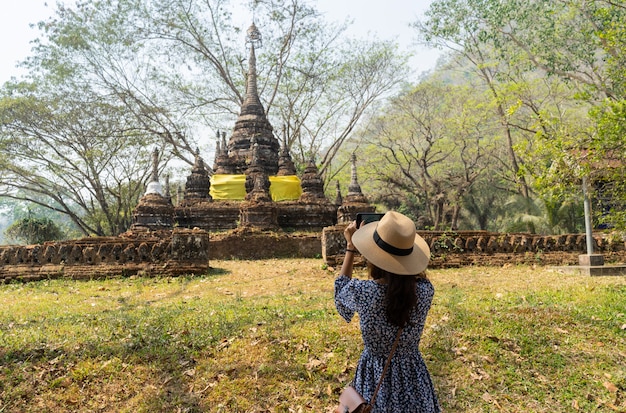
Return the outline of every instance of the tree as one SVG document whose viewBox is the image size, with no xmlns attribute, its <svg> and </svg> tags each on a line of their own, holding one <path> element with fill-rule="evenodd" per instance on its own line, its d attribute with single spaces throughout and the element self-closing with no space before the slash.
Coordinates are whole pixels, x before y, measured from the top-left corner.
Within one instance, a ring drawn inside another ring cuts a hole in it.
<svg viewBox="0 0 626 413">
<path fill-rule="evenodd" d="M 491 96 L 491 106 L 501 125 L 503 157 L 500 161 L 509 168 L 509 174 L 505 178 L 511 182 L 511 187 L 525 198 L 530 200 L 531 190 L 524 175 L 520 173 L 524 162 L 514 148 L 517 143 L 515 129 L 511 123 L 509 107 L 514 104 L 507 92 L 512 70 L 517 60 L 511 62 L 499 60 L 490 41 L 490 37 L 486 35 L 490 29 L 484 22 L 487 8 L 484 9 L 480 6 L 489 1 L 440 0 L 432 3 L 426 14 L 428 20 L 415 22 L 414 26 L 429 45 L 437 47 L 445 47 L 452 51 L 450 62 L 465 70 L 472 69 L 473 75 L 469 79 L 480 79 Z"/>
<path fill-rule="evenodd" d="M 568 203 L 572 193 L 577 193 L 581 199 L 581 180 L 586 176 L 599 188 L 608 184 L 612 187 L 611 208 L 596 210 L 599 220 L 619 228 L 626 228 L 621 212 L 625 200 L 622 173 L 626 159 L 623 142 L 623 113 L 620 108 L 626 98 L 624 59 L 626 48 L 626 7 L 616 2 L 604 1 L 559 0 L 554 2 L 534 2 L 506 9 L 506 17 L 513 23 L 502 27 L 498 31 L 500 38 L 499 49 L 504 52 L 513 48 L 520 50 L 529 64 L 551 76 L 560 78 L 576 90 L 569 101 L 576 101 L 589 112 L 581 116 L 587 122 L 579 122 L 573 128 L 571 124 L 560 123 L 549 133 L 543 129 L 538 136 L 538 145 L 529 153 L 535 158 L 533 174 L 536 178 L 537 187 L 548 203 L 552 202 L 549 197 L 556 197 L 556 201 Z M 529 42 L 536 37 L 542 38 L 542 42 Z"/>
<path fill-rule="evenodd" d="M 389 206 L 398 207 L 398 196 L 404 200 L 399 203 L 407 206 L 413 204 L 415 208 L 410 214 L 426 225 L 432 226 L 436 230 L 458 228 L 463 198 L 480 179 L 489 166 L 488 160 L 493 148 L 489 140 L 484 138 L 492 127 L 480 109 L 483 103 L 479 96 L 472 95 L 473 91 L 467 88 L 436 83 L 423 82 L 414 89 L 392 101 L 384 114 L 372 122 L 364 140 L 372 147 L 369 165 L 381 183 L 378 199 Z"/>
<path fill-rule="evenodd" d="M 263 33 L 263 46 L 257 56 L 257 67 L 260 94 L 267 112 L 277 129 L 277 134 L 291 150 L 297 166 L 305 166 L 312 157 L 320 157 L 319 170 L 323 176 L 340 148 L 368 108 L 398 85 L 408 73 L 407 58 L 400 55 L 393 43 L 374 40 L 356 41 L 344 38 L 345 25 L 327 24 L 315 9 L 300 0 L 252 1 L 256 23 Z M 172 1 L 164 8 L 158 5 L 153 11 L 147 7 L 141 19 L 146 23 L 136 30 L 138 36 L 158 39 L 170 44 L 183 63 L 210 75 L 216 85 L 203 96 L 214 96 L 213 102 L 192 95 L 188 101 L 204 111 L 214 106 L 213 113 L 226 109 L 235 115 L 243 100 L 242 74 L 247 72 L 244 63 L 246 56 L 240 40 L 232 35 L 243 30 L 231 25 L 225 1 L 204 2 Z M 203 90 L 204 86 L 196 85 L 176 92 Z"/>
<path fill-rule="evenodd" d="M 589 166 L 591 179 L 596 185 L 596 196 L 599 205 L 595 212 L 598 224 L 622 230 L 626 229 L 626 183 L 624 179 L 626 167 L 626 143 L 624 138 L 626 134 L 626 99 L 616 102 L 607 102 L 594 110 L 591 115 L 597 122 L 597 139 L 593 140 L 588 152 L 589 156 L 586 161 Z"/>
<path fill-rule="evenodd" d="M 288 144 L 296 151 L 292 153 L 297 164 L 304 165 L 312 158 L 319 156 L 318 167 L 327 184 L 334 176 L 331 166 L 339 151 L 362 119 L 380 98 L 400 84 L 407 72 L 404 58 L 397 56 L 397 48 L 392 42 L 381 42 L 365 43 L 350 42 L 339 51 L 341 55 L 349 57 L 339 66 L 324 64 L 324 72 L 302 74 L 289 81 L 288 86 L 282 89 L 277 101 L 281 102 L 280 109 L 281 123 L 287 127 L 285 132 Z"/>
<path fill-rule="evenodd" d="M 143 184 L 149 172 L 150 146 L 157 144 L 154 138 L 132 124 L 135 118 L 127 116 L 124 109 L 84 90 L 82 94 L 40 95 L 35 84 L 19 84 L 11 88 L 7 96 L 0 101 L 0 167 L 2 171 L 0 178 L 1 195 L 11 199 L 27 201 L 67 215 L 85 235 L 100 235 L 119 234 L 130 226 L 133 209 L 144 190 Z"/>
<path fill-rule="evenodd" d="M 461 221 L 459 226 L 463 228 L 496 231 L 506 230 L 505 226 L 502 222 L 508 211 L 506 204 L 511 195 L 510 191 L 505 189 L 501 189 L 502 185 L 497 175 L 489 170 L 484 172 L 481 177 L 467 192 L 462 200 L 463 209 L 465 213 L 461 217 Z"/>
<path fill-rule="evenodd" d="M 48 218 L 27 217 L 16 221 L 6 229 L 5 234 L 8 238 L 15 240 L 19 242 L 24 242 L 28 244 L 42 244 L 42 242 L 62 239 L 64 235 L 58 226 L 53 221 Z"/>
</svg>

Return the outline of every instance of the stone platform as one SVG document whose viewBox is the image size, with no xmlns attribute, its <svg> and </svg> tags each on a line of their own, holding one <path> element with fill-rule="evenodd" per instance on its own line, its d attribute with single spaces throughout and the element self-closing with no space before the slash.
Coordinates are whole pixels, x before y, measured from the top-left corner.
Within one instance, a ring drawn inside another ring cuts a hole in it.
<svg viewBox="0 0 626 413">
<path fill-rule="evenodd" d="M 622 264 L 618 264 L 614 265 L 588 266 L 578 265 L 553 267 L 553 269 L 559 272 L 569 274 L 593 276 L 622 276 L 626 275 L 626 265 Z"/>
</svg>

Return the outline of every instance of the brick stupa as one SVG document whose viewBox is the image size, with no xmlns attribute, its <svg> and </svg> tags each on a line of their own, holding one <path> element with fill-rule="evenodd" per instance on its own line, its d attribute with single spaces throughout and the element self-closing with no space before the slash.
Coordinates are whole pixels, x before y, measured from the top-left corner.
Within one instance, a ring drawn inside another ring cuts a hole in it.
<svg viewBox="0 0 626 413">
<path fill-rule="evenodd" d="M 230 137 L 227 139 L 226 132 L 218 131 L 213 171 L 209 171 L 197 150 L 191 175 L 187 178 L 183 200 L 179 195 L 178 204 L 174 209 L 174 226 L 212 230 L 227 230 L 239 227 L 251 227 L 276 230 L 281 229 L 314 231 L 337 224 L 338 208 L 351 215 L 356 211 L 373 210 L 362 203 L 366 198 L 355 196 L 352 183 L 348 197 L 352 201 L 347 207 L 345 200 L 341 206 L 329 201 L 324 194 L 324 184 L 314 160 L 310 161 L 299 178 L 296 174 L 296 168 L 289 153 L 285 131 L 281 146 L 274 133 L 258 93 L 255 49 L 261 46 L 261 34 L 253 23 L 247 31 L 246 42 L 249 47 L 249 61 L 245 97 Z M 353 163 L 353 182 L 357 178 Z M 138 223 L 145 221 L 145 217 L 138 217 Z"/>
</svg>

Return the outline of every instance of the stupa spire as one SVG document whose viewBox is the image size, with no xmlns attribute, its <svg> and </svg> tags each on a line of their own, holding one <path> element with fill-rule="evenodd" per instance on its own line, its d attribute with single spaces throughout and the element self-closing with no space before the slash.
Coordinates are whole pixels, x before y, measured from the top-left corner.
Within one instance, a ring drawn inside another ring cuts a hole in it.
<svg viewBox="0 0 626 413">
<path fill-rule="evenodd" d="M 242 114 L 249 112 L 254 113 L 260 108 L 264 114 L 264 111 L 258 93 L 258 88 L 256 66 L 256 59 L 255 48 L 259 48 L 262 47 L 262 35 L 253 22 L 247 31 L 246 42 L 249 46 L 250 51 L 249 62 L 246 90 L 246 95 L 244 103 L 242 107 Z"/>
<path fill-rule="evenodd" d="M 164 178 L 165 182 L 164 183 L 165 189 L 164 187 L 165 193 L 164 195 L 167 200 L 171 203 L 170 181 L 170 177 L 169 174 L 166 174 Z"/>
<path fill-rule="evenodd" d="M 191 175 L 188 176 L 185 186 L 185 199 L 211 199 L 210 190 L 210 179 L 209 175 L 199 151 L 199 148 L 196 148 L 195 157 L 195 161 L 193 166 Z"/>
<path fill-rule="evenodd" d="M 150 180 L 147 187 L 145 194 L 156 194 L 163 195 L 163 191 L 160 182 L 159 184 L 158 169 L 158 158 L 159 154 L 158 149 L 154 148 L 152 155 L 152 170 Z"/>
<path fill-rule="evenodd" d="M 341 205 L 343 202 L 343 198 L 341 192 L 340 184 L 339 181 L 336 181 L 336 195 L 335 204 L 337 205 Z"/>
<path fill-rule="evenodd" d="M 348 194 L 351 195 L 358 195 L 356 194 L 362 195 L 362 191 L 357 178 L 356 155 L 354 152 L 351 157 L 351 181 L 348 188 Z"/>
<path fill-rule="evenodd" d="M 280 150 L 278 164 L 278 171 L 277 175 L 282 176 L 287 176 L 296 175 L 296 171 L 295 166 L 290 155 L 288 145 L 287 147 L 286 128 L 283 124 L 283 129 L 282 146 Z"/>
<path fill-rule="evenodd" d="M 351 157 L 351 181 L 348 187 L 348 192 L 345 198 L 345 201 L 353 203 L 358 203 L 369 204 L 367 199 L 362 192 L 362 190 L 358 182 L 357 175 L 357 169 L 356 162 L 357 158 L 354 152 Z"/>
<path fill-rule="evenodd" d="M 220 137 L 220 131 L 218 129 L 217 133 L 216 146 L 215 154 L 217 158 L 222 153 Z"/>
<path fill-rule="evenodd" d="M 250 140 L 255 137 L 259 147 L 259 163 L 269 177 L 277 174 L 280 144 L 273 134 L 273 129 L 267 118 L 265 111 L 261 103 L 257 88 L 257 79 L 255 50 L 261 46 L 261 34 L 253 22 L 246 34 L 246 43 L 250 49 L 249 67 L 247 77 L 245 97 L 242 103 L 240 113 L 228 142 L 227 149 L 229 163 L 228 168 L 224 165 L 223 169 L 228 169 L 229 173 L 242 174 L 246 172 L 251 160 L 253 147 Z M 223 141 L 222 150 L 225 146 Z"/>
<path fill-rule="evenodd" d="M 158 150 L 156 147 L 153 151 L 152 156 L 152 167 L 151 182 L 158 182 Z"/>
</svg>

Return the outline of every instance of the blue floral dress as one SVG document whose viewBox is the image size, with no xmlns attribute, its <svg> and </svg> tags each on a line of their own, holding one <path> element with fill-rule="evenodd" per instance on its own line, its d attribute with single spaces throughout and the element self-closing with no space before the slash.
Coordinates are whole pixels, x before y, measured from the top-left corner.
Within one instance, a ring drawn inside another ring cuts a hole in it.
<svg viewBox="0 0 626 413">
<path fill-rule="evenodd" d="M 411 313 L 410 324 L 404 328 L 397 347 L 376 399 L 373 413 L 421 413 L 440 412 L 433 385 L 429 373 L 419 350 L 419 345 L 425 322 L 434 294 L 434 289 L 430 281 L 419 278 L 416 284 L 417 304 Z M 370 400 L 374 392 L 398 331 L 398 327 L 387 322 L 384 301 L 387 286 L 370 280 L 351 279 L 342 275 L 335 280 L 335 305 L 340 315 L 349 323 L 356 312 L 359 313 L 361 330 L 364 348 L 357 366 L 353 386 L 366 400 Z"/>
</svg>

